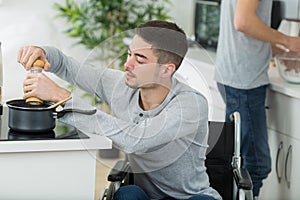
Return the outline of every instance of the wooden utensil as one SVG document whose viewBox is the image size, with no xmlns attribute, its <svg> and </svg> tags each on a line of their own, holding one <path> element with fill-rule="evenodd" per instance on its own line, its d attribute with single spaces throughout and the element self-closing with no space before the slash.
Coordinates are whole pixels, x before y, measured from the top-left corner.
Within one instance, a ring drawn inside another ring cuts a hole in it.
<svg viewBox="0 0 300 200">
<path fill-rule="evenodd" d="M 72 98 L 70 95 L 69 97 L 60 101 L 59 101 L 56 103 L 46 108 L 49 109 L 56 108 L 58 106 L 64 103 Z"/>
</svg>

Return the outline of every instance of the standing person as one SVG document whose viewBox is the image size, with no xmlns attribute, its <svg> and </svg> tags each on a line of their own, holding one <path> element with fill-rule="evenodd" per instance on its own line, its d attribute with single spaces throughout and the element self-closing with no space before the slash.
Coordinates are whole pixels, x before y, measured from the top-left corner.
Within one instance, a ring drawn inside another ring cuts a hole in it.
<svg viewBox="0 0 300 200">
<path fill-rule="evenodd" d="M 281 46 L 287 48 L 291 52 L 300 52 L 300 38 L 287 36 L 269 27 L 271 19 L 272 0 L 223 0 L 221 4 L 221 10 L 220 31 L 217 52 L 215 77 L 220 91 L 226 104 L 226 120 L 229 120 L 229 114 L 235 111 L 239 111 L 241 115 L 241 128 L 242 126 L 241 150 L 243 162 L 243 167 L 249 170 L 253 183 L 253 196 L 258 197 L 262 185 L 262 181 L 267 177 L 271 170 L 271 162 L 267 132 L 265 106 L 266 90 L 269 83 L 267 73 L 272 53 L 272 46 Z"/>
<path fill-rule="evenodd" d="M 56 48 L 27 46 L 19 49 L 18 60 L 28 71 L 36 59 L 42 59 L 45 63 L 45 69 L 90 93 L 98 96 L 111 107 L 113 115 L 109 115 L 99 110 L 94 115 L 90 116 L 75 113 L 66 115 L 59 120 L 74 126 L 82 131 L 106 136 L 112 140 L 114 145 L 126 153 L 132 169 L 135 174 L 134 185 L 120 187 L 115 195 L 115 199 L 164 199 L 162 198 L 217 200 L 222 198 L 214 189 L 209 186 L 209 180 L 204 163 L 207 146 L 208 126 L 208 102 L 202 94 L 177 80 L 173 75 L 179 67 L 187 51 L 187 42 L 185 33 L 174 23 L 155 20 L 142 24 L 135 30 L 135 34 L 128 50 L 128 56 L 125 65 L 125 72 L 87 64 L 80 66 L 78 62 L 64 54 Z M 24 82 L 24 99 L 34 96 L 46 101 L 56 102 L 72 95 L 72 99 L 64 105 L 64 109 L 73 108 L 95 109 L 89 105 L 85 105 L 82 100 L 56 84 L 43 74 L 28 74 Z"/>
</svg>

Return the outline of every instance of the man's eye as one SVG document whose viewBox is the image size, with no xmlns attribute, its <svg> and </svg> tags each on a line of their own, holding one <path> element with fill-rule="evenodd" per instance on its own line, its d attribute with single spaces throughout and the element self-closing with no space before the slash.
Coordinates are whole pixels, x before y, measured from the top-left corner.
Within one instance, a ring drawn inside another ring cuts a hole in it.
<svg viewBox="0 0 300 200">
<path fill-rule="evenodd" d="M 142 64 L 146 63 L 145 62 L 138 60 L 137 59 L 137 63 Z"/>
</svg>

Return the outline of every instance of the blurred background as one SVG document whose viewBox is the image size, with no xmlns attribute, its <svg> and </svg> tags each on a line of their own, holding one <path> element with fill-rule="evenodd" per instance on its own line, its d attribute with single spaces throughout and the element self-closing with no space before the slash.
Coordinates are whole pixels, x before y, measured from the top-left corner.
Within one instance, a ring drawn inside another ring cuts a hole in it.
<svg viewBox="0 0 300 200">
<path fill-rule="evenodd" d="M 23 69 L 21 65 L 16 62 L 18 49 L 25 45 L 49 45 L 54 46 L 60 49 L 68 55 L 75 57 L 81 62 L 85 59 L 90 51 L 83 45 L 76 44 L 79 38 L 70 37 L 64 32 L 68 26 L 65 18 L 54 18 L 58 14 L 58 10 L 53 8 L 55 3 L 64 4 L 66 1 L 58 0 L 45 0 L 41 1 L 35 0 L 28 0 L 24 1 L 18 0 L 0 0 L 0 41 L 2 44 L 3 72 L 2 103 L 9 99 L 20 98 L 23 96 L 22 85 L 24 79 L 27 72 Z M 170 0 L 170 2 L 165 4 L 166 9 L 170 18 L 170 21 L 174 21 L 184 29 L 190 39 L 194 39 L 194 28 L 195 4 L 196 0 Z M 284 17 L 293 18 L 298 18 L 298 0 L 281 0 L 285 3 L 284 10 Z M 81 3 L 88 0 L 75 0 L 75 2 Z M 60 84 L 66 84 L 60 80 L 57 80 Z M 118 0 L 114 2 L 119 2 Z"/>
<path fill-rule="evenodd" d="M 65 32 L 67 26 L 66 19 L 54 17 L 58 14 L 58 10 L 54 8 L 54 4 L 57 3 L 64 5 L 65 1 L 59 0 L 45 0 L 41 1 L 37 0 L 28 0 L 24 1 L 18 0 L 0 0 L 0 41 L 2 44 L 3 73 L 2 103 L 9 99 L 22 98 L 23 93 L 22 88 L 23 81 L 27 72 L 22 67 L 17 61 L 17 53 L 19 48 L 26 45 L 50 45 L 58 48 L 68 55 L 75 57 L 80 61 L 83 61 L 87 56 L 90 51 L 83 45 L 77 45 L 78 38 L 69 37 Z M 193 6 L 194 0 L 171 0 L 166 6 L 169 10 L 168 14 L 172 17 L 171 21 L 176 21 L 186 32 L 191 37 L 193 33 Z M 62 80 L 57 79 L 58 83 L 65 84 Z M 75 2 L 84 2 L 83 0 L 79 1 Z"/>
</svg>

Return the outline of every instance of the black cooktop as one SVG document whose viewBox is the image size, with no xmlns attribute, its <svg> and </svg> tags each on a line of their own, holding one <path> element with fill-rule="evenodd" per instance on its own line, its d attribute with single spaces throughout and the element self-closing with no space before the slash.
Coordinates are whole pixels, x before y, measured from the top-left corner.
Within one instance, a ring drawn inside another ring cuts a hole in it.
<svg viewBox="0 0 300 200">
<path fill-rule="evenodd" d="M 88 139 L 89 137 L 80 131 L 69 125 L 63 123 L 56 120 L 56 126 L 52 131 L 39 133 L 32 133 L 18 132 L 13 130 L 8 127 L 8 114 L 9 116 L 8 108 L 5 104 L 2 109 L 2 113 L 0 116 L 0 141 L 19 140 L 51 140 L 72 139 Z"/>
</svg>

